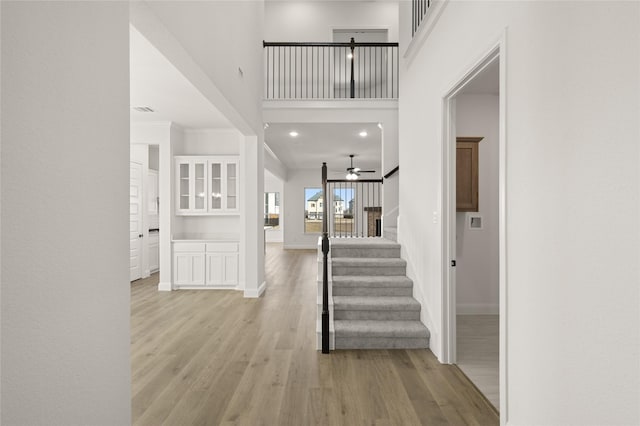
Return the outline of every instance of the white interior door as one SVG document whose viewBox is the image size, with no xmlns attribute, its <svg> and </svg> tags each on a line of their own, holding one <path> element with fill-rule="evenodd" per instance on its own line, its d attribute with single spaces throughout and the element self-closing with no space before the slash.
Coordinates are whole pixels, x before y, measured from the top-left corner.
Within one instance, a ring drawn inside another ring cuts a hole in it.
<svg viewBox="0 0 640 426">
<path fill-rule="evenodd" d="M 134 162 L 130 162 L 130 280 L 132 281 L 142 277 L 142 268 L 141 264 L 142 258 L 142 239 L 143 235 L 142 222 L 142 165 Z"/>
</svg>

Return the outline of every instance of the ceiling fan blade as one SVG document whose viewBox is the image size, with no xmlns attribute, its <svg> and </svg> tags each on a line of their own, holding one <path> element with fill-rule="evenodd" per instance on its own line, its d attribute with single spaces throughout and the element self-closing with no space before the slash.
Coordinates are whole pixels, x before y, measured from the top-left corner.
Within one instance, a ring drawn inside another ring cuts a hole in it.
<svg viewBox="0 0 640 426">
<path fill-rule="evenodd" d="M 374 173 L 377 171 L 373 170 L 359 170 L 359 173 Z"/>
</svg>

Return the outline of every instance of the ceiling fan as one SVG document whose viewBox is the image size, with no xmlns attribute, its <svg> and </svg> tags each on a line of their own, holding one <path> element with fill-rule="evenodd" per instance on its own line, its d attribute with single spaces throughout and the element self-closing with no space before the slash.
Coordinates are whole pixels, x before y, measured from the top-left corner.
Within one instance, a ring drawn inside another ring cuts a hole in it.
<svg viewBox="0 0 640 426">
<path fill-rule="evenodd" d="M 361 173 L 375 173 L 375 170 L 363 170 L 357 167 L 353 167 L 353 159 L 355 155 L 353 154 L 349 154 L 350 160 L 350 165 L 351 166 L 346 169 L 347 173 L 346 178 L 348 180 L 357 180 Z"/>
</svg>

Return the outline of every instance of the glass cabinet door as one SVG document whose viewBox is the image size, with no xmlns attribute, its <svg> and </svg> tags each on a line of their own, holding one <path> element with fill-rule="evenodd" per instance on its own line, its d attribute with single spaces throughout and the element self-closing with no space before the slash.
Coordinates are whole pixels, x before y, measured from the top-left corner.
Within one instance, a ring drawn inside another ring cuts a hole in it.
<svg viewBox="0 0 640 426">
<path fill-rule="evenodd" d="M 179 210 L 189 210 L 190 206 L 190 167 L 189 163 L 179 163 Z"/>
<path fill-rule="evenodd" d="M 194 210 L 201 211 L 206 211 L 206 163 L 202 162 L 194 162 Z"/>
<path fill-rule="evenodd" d="M 226 164 L 226 208 L 229 210 L 235 210 L 238 208 L 237 189 L 237 163 L 230 162 Z"/>
<path fill-rule="evenodd" d="M 214 211 L 218 211 L 222 209 L 222 163 L 211 162 L 210 165 L 210 210 Z"/>
</svg>

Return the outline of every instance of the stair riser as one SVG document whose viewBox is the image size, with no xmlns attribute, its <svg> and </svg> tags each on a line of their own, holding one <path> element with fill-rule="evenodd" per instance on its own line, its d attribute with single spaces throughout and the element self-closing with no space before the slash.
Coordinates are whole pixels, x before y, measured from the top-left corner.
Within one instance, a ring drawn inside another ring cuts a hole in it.
<svg viewBox="0 0 640 426">
<path fill-rule="evenodd" d="M 387 320 L 420 320 L 420 311 L 414 311 L 404 310 L 400 311 L 386 310 L 340 310 L 334 307 L 334 320 L 380 320 L 378 321 Z"/>
<path fill-rule="evenodd" d="M 383 231 L 383 234 L 384 238 L 385 238 L 392 241 L 397 241 L 397 232 L 393 231 Z"/>
<path fill-rule="evenodd" d="M 412 287 L 338 287 L 334 285 L 333 288 L 333 295 L 338 296 L 412 296 Z"/>
<path fill-rule="evenodd" d="M 354 258 L 400 258 L 401 252 L 399 247 L 395 248 L 368 248 L 364 249 L 360 248 L 343 248 L 337 247 L 331 249 L 331 254 L 333 258 L 339 257 Z"/>
<path fill-rule="evenodd" d="M 369 267 L 353 266 L 338 266 L 334 264 L 332 267 L 333 275 L 335 276 L 339 275 L 358 276 L 402 276 L 406 275 L 406 266 L 373 266 Z"/>
<path fill-rule="evenodd" d="M 347 337 L 343 338 L 336 336 L 335 339 L 335 348 L 338 349 L 414 349 L 429 348 L 428 339 L 422 338 L 390 338 L 374 337 L 370 338 L 366 337 Z"/>
</svg>

